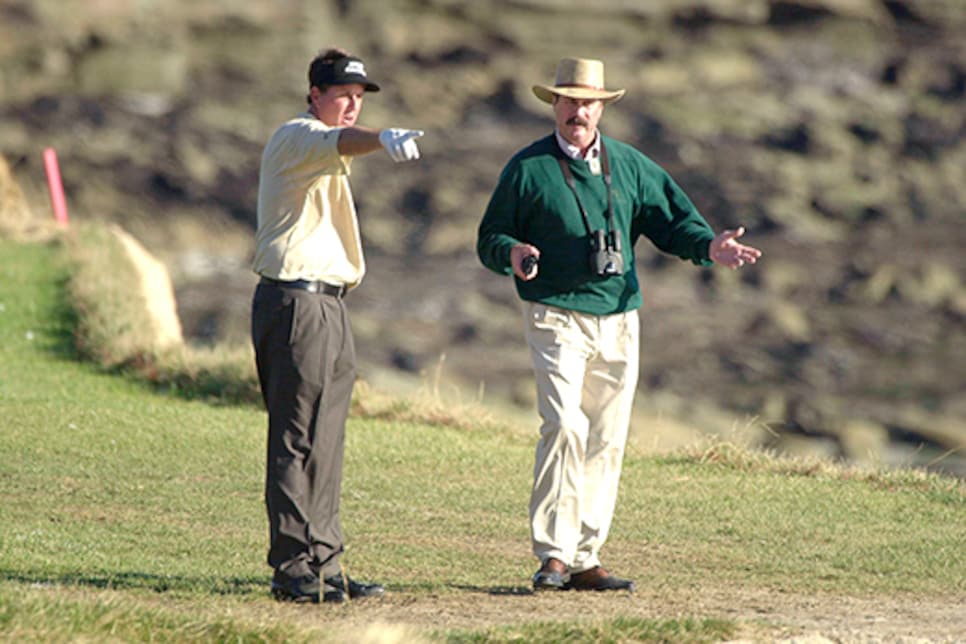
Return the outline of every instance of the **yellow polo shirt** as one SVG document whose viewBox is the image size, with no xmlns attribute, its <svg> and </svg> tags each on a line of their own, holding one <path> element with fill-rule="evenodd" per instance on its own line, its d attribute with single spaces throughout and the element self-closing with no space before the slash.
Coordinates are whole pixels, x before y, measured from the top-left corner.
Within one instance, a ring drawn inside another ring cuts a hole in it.
<svg viewBox="0 0 966 644">
<path fill-rule="evenodd" d="M 355 286 L 363 279 L 365 268 L 357 217 L 348 180 L 351 158 L 338 155 L 337 144 L 342 128 L 329 127 L 307 112 L 282 125 L 272 136 L 264 149 L 261 161 L 253 270 L 262 276 L 282 280 L 320 280 L 337 285 Z"/>
</svg>

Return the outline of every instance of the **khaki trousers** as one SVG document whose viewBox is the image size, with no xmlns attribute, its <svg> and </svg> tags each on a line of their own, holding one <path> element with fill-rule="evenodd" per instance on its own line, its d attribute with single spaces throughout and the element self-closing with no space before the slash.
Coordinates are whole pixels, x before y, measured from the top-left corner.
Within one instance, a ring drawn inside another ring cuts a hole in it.
<svg viewBox="0 0 966 644">
<path fill-rule="evenodd" d="M 535 459 L 534 480 L 529 511 L 533 552 L 542 562 L 551 557 L 561 560 L 575 573 L 600 565 L 599 552 L 607 537 L 613 515 L 638 374 L 639 354 L 639 326 L 637 310 L 608 316 L 595 316 L 525 301 L 526 336 L 535 372 L 539 411 L 542 421 Z"/>
</svg>

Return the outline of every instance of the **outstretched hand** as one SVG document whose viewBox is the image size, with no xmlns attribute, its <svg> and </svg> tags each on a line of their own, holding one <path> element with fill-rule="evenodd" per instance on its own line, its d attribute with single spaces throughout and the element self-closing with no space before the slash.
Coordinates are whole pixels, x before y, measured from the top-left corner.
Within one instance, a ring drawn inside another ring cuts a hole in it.
<svg viewBox="0 0 966 644">
<path fill-rule="evenodd" d="M 388 128 L 381 131 L 379 135 L 379 141 L 385 149 L 392 160 L 396 162 L 411 161 L 419 158 L 420 154 L 415 139 L 424 135 L 424 131 L 395 128 Z"/>
<path fill-rule="evenodd" d="M 725 230 L 714 237 L 709 246 L 709 258 L 716 263 L 733 269 L 737 269 L 745 264 L 754 264 L 762 254 L 760 250 L 735 241 L 745 233 L 745 227 L 740 227 L 735 230 Z"/>
</svg>

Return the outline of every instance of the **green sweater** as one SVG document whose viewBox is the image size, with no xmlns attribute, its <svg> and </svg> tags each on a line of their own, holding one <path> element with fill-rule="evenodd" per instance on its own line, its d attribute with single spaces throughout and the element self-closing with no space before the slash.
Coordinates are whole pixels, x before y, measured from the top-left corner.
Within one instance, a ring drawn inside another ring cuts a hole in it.
<svg viewBox="0 0 966 644">
<path fill-rule="evenodd" d="M 620 231 L 625 274 L 599 278 L 591 273 L 588 260 L 590 249 L 589 236 L 572 190 L 567 185 L 558 161 L 559 147 L 553 133 L 517 153 L 504 168 L 479 227 L 477 249 L 482 264 L 498 273 L 512 275 L 509 250 L 518 243 L 529 243 L 540 250 L 538 277 L 529 281 L 515 280 L 518 293 L 522 299 L 595 315 L 615 314 L 638 308 L 642 301 L 634 261 L 634 244 L 642 234 L 661 250 L 701 265 L 710 265 L 708 248 L 714 232 L 681 189 L 662 168 L 631 146 L 603 135 L 612 177 L 612 195 L 615 228 Z M 592 229 L 606 228 L 607 191 L 603 176 L 591 174 L 587 161 L 567 159 Z"/>
</svg>

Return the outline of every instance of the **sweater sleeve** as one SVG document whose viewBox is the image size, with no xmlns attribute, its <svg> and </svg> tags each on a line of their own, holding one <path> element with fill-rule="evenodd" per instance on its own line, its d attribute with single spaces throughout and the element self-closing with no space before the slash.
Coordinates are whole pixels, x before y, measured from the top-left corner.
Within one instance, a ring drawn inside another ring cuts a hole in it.
<svg viewBox="0 0 966 644">
<path fill-rule="evenodd" d="M 632 229 L 632 241 L 643 235 L 662 251 L 677 256 L 683 260 L 689 260 L 698 265 L 709 266 L 713 264 L 709 257 L 709 245 L 715 233 L 685 193 L 664 170 L 659 169 L 649 177 L 649 184 L 641 191 L 646 195 L 645 200 L 635 217 Z"/>
<path fill-rule="evenodd" d="M 519 185 L 518 164 L 511 161 L 503 171 L 489 202 L 478 230 L 477 250 L 478 256 L 483 265 L 495 272 L 507 275 L 513 274 L 510 258 L 510 251 L 513 246 L 520 243 L 517 230 L 519 195 Z"/>
</svg>

